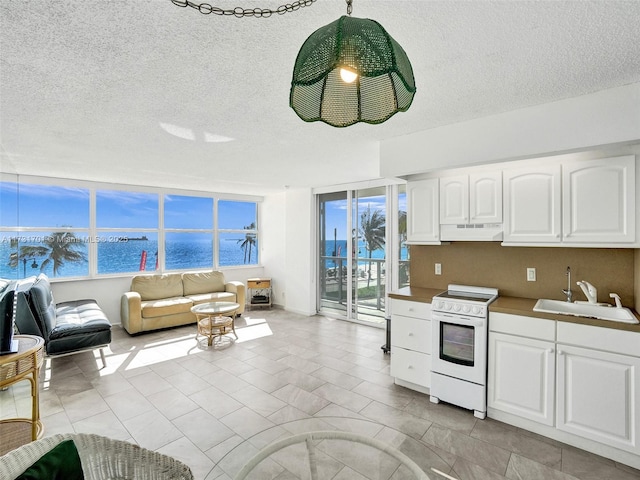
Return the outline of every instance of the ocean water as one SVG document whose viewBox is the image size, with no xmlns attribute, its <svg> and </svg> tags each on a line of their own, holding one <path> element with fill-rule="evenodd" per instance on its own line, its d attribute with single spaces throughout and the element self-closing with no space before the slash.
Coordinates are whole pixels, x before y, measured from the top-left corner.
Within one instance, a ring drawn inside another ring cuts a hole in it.
<svg viewBox="0 0 640 480">
<path fill-rule="evenodd" d="M 151 273 L 156 270 L 158 243 L 156 239 L 146 240 L 112 241 L 97 242 L 98 264 L 98 274 L 135 273 L 143 270 Z M 165 270 L 204 269 L 213 267 L 213 249 L 210 241 L 171 241 L 166 244 Z M 26 262 L 21 261 L 17 269 L 9 266 L 10 254 L 15 251 L 15 247 L 11 248 L 10 242 L 0 240 L 0 278 L 16 279 L 41 273 L 41 265 L 44 258 L 31 258 Z M 244 265 L 244 251 L 237 239 L 229 238 L 220 241 L 219 266 Z M 87 261 L 79 263 L 64 263 L 60 269 L 58 277 L 80 277 L 89 275 L 89 265 Z M 332 240 L 325 243 L 325 256 L 338 256 L 346 259 L 347 240 Z M 358 256 L 362 260 L 368 257 L 364 242 L 358 242 Z M 250 264 L 257 265 L 257 244 L 252 248 Z M 384 259 L 384 250 L 376 250 L 371 253 L 373 259 Z M 88 243 L 80 243 L 77 248 L 88 257 Z M 53 268 L 50 264 L 43 272 L 53 278 Z M 334 267 L 336 263 L 332 260 L 326 260 L 326 268 Z M 407 259 L 407 249 L 403 247 L 401 259 Z"/>
<path fill-rule="evenodd" d="M 98 274 L 133 273 L 141 271 L 154 272 L 156 268 L 158 245 L 157 240 L 142 240 L 116 241 L 99 242 L 97 245 L 98 263 Z M 211 242 L 199 241 L 171 241 L 166 244 L 165 270 L 204 269 L 213 267 L 213 247 Z M 41 263 L 47 257 L 30 258 L 25 262 L 20 260 L 18 268 L 11 268 L 9 264 L 11 253 L 17 250 L 7 241 L 0 241 L 0 278 L 16 279 L 38 274 L 42 271 L 53 278 L 53 267 L 50 263 L 45 270 L 41 270 Z M 225 239 L 220 242 L 219 266 L 244 265 L 244 251 L 237 239 Z M 61 266 L 57 277 L 89 276 L 89 263 L 85 262 L 66 262 Z M 257 265 L 257 245 L 253 245 L 250 264 Z M 76 246 L 88 259 L 88 243 L 81 243 Z"/>
<path fill-rule="evenodd" d="M 346 258 L 347 248 L 347 240 L 326 240 L 325 242 L 324 255 L 329 257 L 334 256 Z M 366 245 L 364 241 L 358 241 L 358 249 L 357 256 L 362 260 L 369 257 L 369 253 L 366 249 Z M 374 259 L 385 259 L 385 254 L 384 249 L 378 249 L 373 251 L 371 257 Z M 408 259 L 408 251 L 406 246 L 403 246 L 401 250 L 401 259 L 406 260 Z M 330 262 L 330 266 L 333 266 L 333 260 L 326 260 Z"/>
</svg>

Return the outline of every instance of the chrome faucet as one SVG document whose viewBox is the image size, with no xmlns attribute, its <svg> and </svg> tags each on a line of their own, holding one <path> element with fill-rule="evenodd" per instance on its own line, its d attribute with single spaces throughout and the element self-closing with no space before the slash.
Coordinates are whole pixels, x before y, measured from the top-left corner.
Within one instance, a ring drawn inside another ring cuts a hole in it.
<svg viewBox="0 0 640 480">
<path fill-rule="evenodd" d="M 567 283 L 567 290 L 563 289 L 562 291 L 566 296 L 566 300 L 567 302 L 571 302 L 573 293 L 571 289 L 571 270 L 569 265 L 566 270 L 566 274 L 568 278 Z"/>
</svg>

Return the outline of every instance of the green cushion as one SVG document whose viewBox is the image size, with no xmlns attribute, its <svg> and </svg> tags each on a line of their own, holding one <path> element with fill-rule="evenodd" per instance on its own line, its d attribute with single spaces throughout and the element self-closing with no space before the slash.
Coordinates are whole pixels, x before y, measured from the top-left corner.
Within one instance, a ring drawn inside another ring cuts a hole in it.
<svg viewBox="0 0 640 480">
<path fill-rule="evenodd" d="M 44 455 L 15 480 L 83 480 L 84 478 L 80 459 L 75 444 L 72 440 L 67 440 L 62 442 Z"/>
</svg>

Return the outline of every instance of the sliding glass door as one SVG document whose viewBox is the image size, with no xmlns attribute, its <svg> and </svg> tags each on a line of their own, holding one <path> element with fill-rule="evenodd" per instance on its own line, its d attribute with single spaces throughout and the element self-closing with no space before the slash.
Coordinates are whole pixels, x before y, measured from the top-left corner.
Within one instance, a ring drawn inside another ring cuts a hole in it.
<svg viewBox="0 0 640 480">
<path fill-rule="evenodd" d="M 343 317 L 350 320 L 383 326 L 386 313 L 386 295 L 390 289 L 405 285 L 408 280 L 408 260 L 406 248 L 402 243 L 403 213 L 400 209 L 404 204 L 404 186 L 384 185 L 374 187 L 322 194 L 318 195 L 319 247 L 318 309 L 321 313 Z"/>
<path fill-rule="evenodd" d="M 347 315 L 350 291 L 346 276 L 349 259 L 347 253 L 348 247 L 349 215 L 349 191 L 319 195 L 319 217 L 319 298 L 318 307 L 320 311 L 327 311 L 342 315 Z"/>
<path fill-rule="evenodd" d="M 385 314 L 386 280 L 386 252 L 387 248 L 386 227 L 387 214 L 386 187 L 377 187 L 368 189 L 355 191 L 352 201 L 353 237 L 353 268 L 351 288 L 353 292 L 354 318 L 363 321 L 378 323 L 383 323 Z"/>
</svg>

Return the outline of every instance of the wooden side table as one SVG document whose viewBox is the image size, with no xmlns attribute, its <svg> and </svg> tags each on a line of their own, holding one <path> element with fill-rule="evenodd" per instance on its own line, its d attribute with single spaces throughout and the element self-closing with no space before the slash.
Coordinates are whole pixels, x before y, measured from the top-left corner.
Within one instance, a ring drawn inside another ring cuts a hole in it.
<svg viewBox="0 0 640 480">
<path fill-rule="evenodd" d="M 32 419 L 19 418 L 0 420 L 0 456 L 13 449 L 38 439 L 42 435 L 43 427 L 40 420 L 39 405 L 39 389 L 38 385 L 39 373 L 44 357 L 44 339 L 38 336 L 26 335 L 15 335 L 14 339 L 18 341 L 18 352 L 0 356 L 0 388 L 4 388 L 26 379 L 31 383 L 32 409 Z"/>
<path fill-rule="evenodd" d="M 251 307 L 271 307 L 272 303 L 272 287 L 270 278 L 247 278 L 248 297 L 249 305 Z"/>
</svg>

